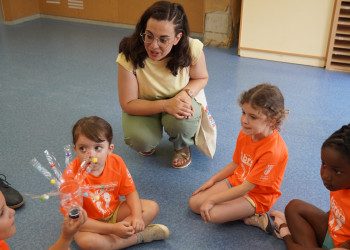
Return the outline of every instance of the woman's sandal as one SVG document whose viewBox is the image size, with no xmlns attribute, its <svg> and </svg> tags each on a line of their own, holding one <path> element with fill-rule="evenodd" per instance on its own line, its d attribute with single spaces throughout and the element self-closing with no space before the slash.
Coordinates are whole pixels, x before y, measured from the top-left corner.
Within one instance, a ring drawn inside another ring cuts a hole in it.
<svg viewBox="0 0 350 250">
<path fill-rule="evenodd" d="M 274 210 L 270 212 L 270 216 L 273 218 L 274 222 L 276 228 L 274 232 L 277 238 L 283 239 L 286 235 L 291 235 L 286 222 L 285 216 L 282 212 L 275 210 Z"/>
<path fill-rule="evenodd" d="M 176 169 L 183 168 L 184 168 L 191 164 L 191 155 L 190 148 L 187 149 L 189 150 L 185 152 L 180 150 L 177 151 L 175 150 L 172 163 L 173 168 L 178 168 Z M 183 164 L 179 165 L 173 163 L 177 163 L 179 159 L 183 159 L 185 160 Z"/>
<path fill-rule="evenodd" d="M 149 156 L 155 153 L 155 148 L 151 149 L 150 151 L 146 152 L 138 152 L 142 155 L 145 156 Z"/>
</svg>

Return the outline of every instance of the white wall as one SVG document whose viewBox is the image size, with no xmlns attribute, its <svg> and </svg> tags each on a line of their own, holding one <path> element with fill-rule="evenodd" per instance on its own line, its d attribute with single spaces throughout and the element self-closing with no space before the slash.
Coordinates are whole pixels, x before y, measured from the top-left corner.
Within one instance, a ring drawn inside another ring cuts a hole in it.
<svg viewBox="0 0 350 250">
<path fill-rule="evenodd" d="M 325 62 L 334 4 L 334 0 L 263 0 L 243 0 L 242 5 L 241 23 L 239 52 L 241 56 L 301 64 L 323 67 L 325 66 Z"/>
</svg>

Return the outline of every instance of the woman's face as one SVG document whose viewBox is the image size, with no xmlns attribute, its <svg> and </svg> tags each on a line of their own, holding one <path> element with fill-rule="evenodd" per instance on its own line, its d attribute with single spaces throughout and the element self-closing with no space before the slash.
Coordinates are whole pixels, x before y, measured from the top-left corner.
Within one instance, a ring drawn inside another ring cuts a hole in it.
<svg viewBox="0 0 350 250">
<path fill-rule="evenodd" d="M 144 45 L 147 52 L 149 58 L 155 61 L 159 61 L 165 58 L 169 53 L 174 45 L 176 45 L 180 40 L 182 36 L 182 32 L 175 36 L 175 31 L 173 23 L 168 21 L 159 21 L 155 19 L 150 18 L 147 23 L 145 34 L 145 41 Z"/>
<path fill-rule="evenodd" d="M 15 212 L 12 208 L 7 207 L 5 199 L 1 191 L 0 194 L 0 240 L 4 240 L 9 238 L 13 236 L 16 232 L 15 222 L 15 218 L 14 216 Z"/>
</svg>

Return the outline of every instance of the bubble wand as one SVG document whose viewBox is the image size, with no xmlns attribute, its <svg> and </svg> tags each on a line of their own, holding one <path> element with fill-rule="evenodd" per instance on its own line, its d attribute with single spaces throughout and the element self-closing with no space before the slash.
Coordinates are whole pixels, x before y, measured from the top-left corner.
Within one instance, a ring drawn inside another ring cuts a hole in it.
<svg viewBox="0 0 350 250">
<path fill-rule="evenodd" d="M 50 154 L 48 150 L 45 150 L 44 153 L 49 163 L 51 168 L 59 180 L 63 179 L 62 178 L 62 174 L 58 168 L 57 169 L 56 164 L 59 168 L 60 166 L 60 165 L 56 160 L 56 159 L 53 154 Z"/>
<path fill-rule="evenodd" d="M 61 172 L 57 167 L 61 167 L 60 166 L 53 154 L 45 150 L 44 153 L 55 176 L 53 176 L 35 157 L 30 161 L 31 165 L 45 177 L 50 181 L 50 183 L 56 186 L 58 189 L 41 195 L 35 195 L 24 193 L 23 194 L 33 198 L 37 198 L 43 201 L 49 199 L 49 197 L 59 195 L 60 197 L 60 203 L 63 209 L 67 211 L 72 218 L 77 218 L 79 215 L 79 211 L 82 204 L 82 197 L 98 200 L 103 193 L 113 191 L 118 184 L 117 182 L 98 185 L 84 185 L 82 184 L 85 179 L 91 172 L 91 159 L 91 152 L 88 152 L 80 166 L 77 173 L 75 175 L 71 168 L 73 167 L 71 162 L 72 158 L 72 151 L 70 145 L 64 146 L 65 156 L 66 174 L 68 178 L 64 179 Z M 68 185 L 73 185 L 75 189 L 64 190 Z M 92 163 L 97 163 L 97 158 L 92 158 Z M 95 195 L 93 191 L 97 192 L 99 195 Z"/>
<path fill-rule="evenodd" d="M 50 172 L 44 167 L 41 165 L 39 161 L 35 158 L 34 157 L 31 161 L 32 166 L 44 176 L 49 180 L 50 180 L 50 183 L 54 185 L 55 185 L 58 189 L 60 185 L 60 181 L 57 178 L 52 176 Z"/>
</svg>

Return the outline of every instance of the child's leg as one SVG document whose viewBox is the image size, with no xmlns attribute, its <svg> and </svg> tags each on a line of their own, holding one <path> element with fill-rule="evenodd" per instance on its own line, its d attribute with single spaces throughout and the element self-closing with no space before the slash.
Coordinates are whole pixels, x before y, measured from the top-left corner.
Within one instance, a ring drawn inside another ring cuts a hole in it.
<svg viewBox="0 0 350 250">
<path fill-rule="evenodd" d="M 85 249 L 117 249 L 124 248 L 140 243 L 140 239 L 138 239 L 138 235 L 134 234 L 127 238 L 122 238 L 117 236 L 113 234 L 103 234 L 87 232 L 78 232 L 75 239 L 80 248 Z M 147 228 L 141 233 L 142 237 L 145 242 L 149 242 L 155 240 L 160 240 L 169 237 L 169 231 L 165 226 L 161 225 L 153 225 L 153 227 Z M 153 201 L 149 200 L 141 200 L 142 210 L 142 215 L 146 226 L 152 222 L 158 214 L 159 208 L 157 203 Z M 117 226 L 118 223 L 124 223 L 120 221 L 128 221 L 130 214 L 130 210 L 125 201 L 119 205 L 120 206 L 117 212 L 117 224 L 110 224 L 106 222 L 106 224 Z"/>
<path fill-rule="evenodd" d="M 159 208 L 158 204 L 154 201 L 141 199 L 142 212 L 142 216 L 146 226 L 150 224 L 156 217 L 158 214 Z M 118 213 L 117 217 L 117 221 L 129 221 L 130 211 L 130 210 L 126 202 L 123 202 L 120 207 Z"/>
<path fill-rule="evenodd" d="M 138 239 L 137 243 L 144 243 L 151 242 L 155 240 L 163 240 L 169 237 L 170 233 L 168 228 L 166 226 L 159 224 L 155 224 L 149 225 L 156 217 L 159 211 L 159 207 L 157 203 L 151 200 L 147 200 L 141 199 L 142 212 L 142 216 L 145 224 L 145 229 L 140 232 L 136 232 L 137 239 Z M 117 221 L 127 221 L 131 222 L 130 211 L 129 207 L 128 207 L 126 202 L 123 202 L 120 207 L 118 212 Z"/>
<path fill-rule="evenodd" d="M 136 234 L 124 239 L 112 234 L 105 234 L 107 235 L 102 234 L 86 232 L 82 232 L 78 231 L 74 237 L 75 240 L 81 249 L 102 249 L 100 250 L 106 249 L 110 250 L 111 249 L 120 249 L 132 246 L 138 243 L 138 239 Z"/>
<path fill-rule="evenodd" d="M 246 198 L 242 197 L 241 197 L 234 200 L 215 205 L 209 212 L 210 216 L 210 222 L 215 223 L 221 223 L 243 219 L 252 215 L 255 213 L 255 209 L 249 202 Z"/>
<path fill-rule="evenodd" d="M 285 207 L 285 215 L 288 227 L 291 233 L 293 239 L 296 243 L 301 245 L 305 247 L 321 247 L 325 237 L 328 229 L 328 222 L 329 214 L 310 204 L 300 200 L 293 200 Z"/>
<path fill-rule="evenodd" d="M 198 193 L 190 198 L 189 202 L 189 206 L 191 210 L 195 213 L 200 214 L 200 207 L 207 198 L 212 195 L 226 190 L 230 188 L 226 181 L 226 180 L 223 181 L 215 183 L 212 187 Z"/>
<path fill-rule="evenodd" d="M 232 221 L 245 218 L 254 214 L 255 213 L 255 209 L 249 202 L 246 198 L 241 197 L 234 200 L 215 205 L 210 211 L 210 222 L 217 223 L 221 223 L 229 221 Z M 189 203 L 190 209 L 194 212 L 198 214 L 200 213 L 200 207 L 202 204 L 210 195 L 224 191 L 230 188 L 225 180 L 220 182 L 216 183 L 210 188 L 203 191 L 190 198 Z"/>
</svg>

